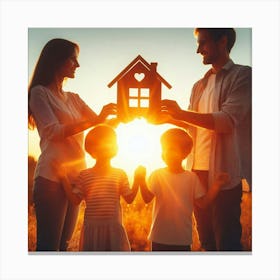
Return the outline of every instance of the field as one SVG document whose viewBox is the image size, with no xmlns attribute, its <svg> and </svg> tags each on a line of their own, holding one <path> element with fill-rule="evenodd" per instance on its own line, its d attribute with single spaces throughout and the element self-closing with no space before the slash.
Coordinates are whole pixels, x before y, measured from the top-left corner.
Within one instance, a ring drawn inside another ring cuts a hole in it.
<svg viewBox="0 0 280 280">
<path fill-rule="evenodd" d="M 145 205 L 139 193 L 132 204 L 127 204 L 121 199 L 121 204 L 123 211 L 123 220 L 131 245 L 132 251 L 150 251 L 150 244 L 147 239 L 151 222 L 152 204 Z M 36 247 L 36 220 L 34 211 L 34 207 L 32 199 L 32 189 L 34 169 L 36 164 L 34 158 L 28 156 L 28 225 L 28 251 L 35 251 Z M 242 211 L 241 215 L 242 233 L 242 243 L 244 251 L 252 251 L 252 192 L 244 191 L 242 198 Z M 85 205 L 81 203 L 79 216 L 77 222 L 75 230 L 69 244 L 68 251 L 78 251 L 80 233 L 83 220 L 83 216 Z M 199 251 L 201 250 L 195 223 L 195 219 L 193 219 L 193 238 L 192 251 Z M 245 183 L 243 188 L 249 190 Z"/>
<path fill-rule="evenodd" d="M 151 221 L 152 204 L 145 205 L 142 200 L 139 193 L 132 205 L 128 205 L 122 200 L 121 203 L 123 210 L 123 221 L 128 234 L 132 249 L 132 251 L 150 251 L 150 245 L 147 238 Z M 244 192 L 242 199 L 242 210 L 241 221 L 243 230 L 242 237 L 242 244 L 245 251 L 252 251 L 252 245 L 252 196 L 252 192 Z M 28 247 L 29 251 L 34 251 L 36 246 L 36 221 L 34 213 L 34 207 L 31 203 L 29 207 L 28 226 Z M 74 233 L 70 242 L 68 250 L 71 251 L 78 251 L 79 237 L 83 218 L 84 208 L 83 202 L 80 207 L 80 211 L 79 216 Z M 194 223 L 192 251 L 200 251 L 200 245 L 195 226 L 195 220 L 193 220 Z"/>
</svg>

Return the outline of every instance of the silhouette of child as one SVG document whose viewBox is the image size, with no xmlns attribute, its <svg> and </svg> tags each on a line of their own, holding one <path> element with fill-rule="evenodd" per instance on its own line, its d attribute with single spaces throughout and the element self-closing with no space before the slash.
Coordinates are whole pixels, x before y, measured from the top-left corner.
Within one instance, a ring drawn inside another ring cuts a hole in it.
<svg viewBox="0 0 280 280">
<path fill-rule="evenodd" d="M 127 174 L 121 169 L 112 167 L 110 161 L 117 153 L 117 137 L 115 132 L 111 127 L 104 125 L 99 125 L 91 130 L 87 135 L 85 141 L 85 150 L 97 161 L 93 167 L 81 171 L 72 188 L 67 177 L 62 174 L 64 190 L 72 203 L 77 204 L 82 200 L 86 202 L 86 207 L 84 215 L 84 221 L 81 233 L 80 246 L 80 251 L 130 251 L 131 249 L 127 234 L 122 222 L 122 212 L 120 202 L 120 195 L 124 198 L 127 203 L 132 203 L 137 193 L 139 185 L 136 173 L 135 174 L 132 189 L 130 189 Z"/>
<path fill-rule="evenodd" d="M 161 137 L 162 157 L 167 166 L 156 170 L 151 174 L 147 184 L 145 179 L 146 175 L 146 171 L 145 167 L 141 167 L 138 171 L 140 179 L 140 189 L 144 201 L 148 203 L 155 198 L 153 208 L 151 229 L 148 237 L 152 244 L 152 251 L 190 251 L 192 242 L 192 216 L 194 203 L 203 208 L 208 206 L 215 198 L 218 193 L 221 186 L 228 181 L 228 175 L 222 172 L 216 179 L 213 185 L 206 194 L 197 175 L 193 172 L 185 170 L 182 165 L 182 161 L 189 155 L 193 145 L 192 139 L 187 132 L 182 129 L 177 128 L 173 128 L 166 131 Z"/>
</svg>

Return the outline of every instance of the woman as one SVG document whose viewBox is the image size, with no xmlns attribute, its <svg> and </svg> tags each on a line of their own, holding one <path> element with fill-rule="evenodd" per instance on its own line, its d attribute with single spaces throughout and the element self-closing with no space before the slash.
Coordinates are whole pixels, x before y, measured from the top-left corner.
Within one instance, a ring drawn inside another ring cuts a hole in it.
<svg viewBox="0 0 280 280">
<path fill-rule="evenodd" d="M 80 170 L 85 168 L 85 155 L 83 147 L 83 131 L 97 124 L 104 122 L 109 115 L 116 113 L 116 104 L 111 104 L 105 105 L 102 109 L 99 115 L 93 112 L 78 95 L 71 92 L 65 92 L 62 88 L 64 80 L 68 78 L 74 78 L 76 69 L 79 65 L 78 61 L 79 45 L 64 39 L 53 39 L 46 44 L 41 53 L 34 71 L 33 76 L 30 82 L 28 93 L 28 120 L 29 128 L 34 129 L 36 126 L 40 137 L 40 145 L 41 153 L 35 170 L 34 181 L 34 199 L 37 224 L 37 251 L 63 251 L 67 250 L 67 241 L 69 241 L 73 232 L 78 214 L 79 206 L 73 206 L 67 199 L 62 186 L 58 175 L 58 171 L 55 167 L 58 162 L 66 168 L 70 181 L 78 174 Z"/>
</svg>

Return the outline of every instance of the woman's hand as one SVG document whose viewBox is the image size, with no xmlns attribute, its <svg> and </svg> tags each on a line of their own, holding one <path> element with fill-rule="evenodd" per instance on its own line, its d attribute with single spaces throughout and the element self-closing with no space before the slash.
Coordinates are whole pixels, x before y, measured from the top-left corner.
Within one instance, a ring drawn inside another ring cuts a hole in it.
<svg viewBox="0 0 280 280">
<path fill-rule="evenodd" d="M 104 106 L 103 107 L 99 115 L 98 116 L 99 122 L 102 123 L 104 122 L 109 115 L 116 115 L 117 113 L 117 105 L 113 103 L 110 103 Z"/>
<path fill-rule="evenodd" d="M 106 122 L 106 124 L 107 124 L 112 127 L 115 128 L 119 127 L 118 126 L 121 122 L 119 118 L 110 118 L 112 119 L 108 119 Z"/>
</svg>

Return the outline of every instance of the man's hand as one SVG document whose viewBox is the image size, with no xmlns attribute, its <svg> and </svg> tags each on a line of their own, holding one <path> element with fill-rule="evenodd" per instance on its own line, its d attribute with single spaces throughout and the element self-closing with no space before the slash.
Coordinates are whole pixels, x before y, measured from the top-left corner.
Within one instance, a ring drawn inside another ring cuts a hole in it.
<svg viewBox="0 0 280 280">
<path fill-rule="evenodd" d="M 149 119 L 149 122 L 153 124 L 158 125 L 169 123 L 173 124 L 174 119 L 171 115 L 166 112 L 160 112 L 156 115 L 152 117 L 154 118 Z"/>
<path fill-rule="evenodd" d="M 221 187 L 224 185 L 228 184 L 230 181 L 230 176 L 229 174 L 225 172 L 220 172 L 222 173 L 217 174 L 215 178 L 215 183 Z"/>
<path fill-rule="evenodd" d="M 165 112 L 169 114 L 176 119 L 178 119 L 182 111 L 182 110 L 179 105 L 178 105 L 176 101 L 172 100 L 171 100 L 166 99 L 161 101 L 161 108 L 162 112 Z"/>
</svg>

